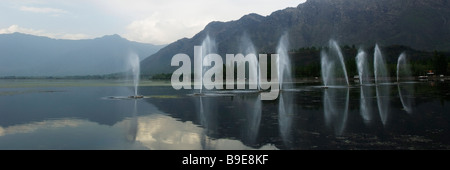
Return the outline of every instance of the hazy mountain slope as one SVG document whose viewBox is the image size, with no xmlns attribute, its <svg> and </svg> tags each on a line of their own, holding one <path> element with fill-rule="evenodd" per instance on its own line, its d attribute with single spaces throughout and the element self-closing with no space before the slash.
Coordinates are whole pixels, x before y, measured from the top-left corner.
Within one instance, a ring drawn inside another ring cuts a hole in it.
<svg viewBox="0 0 450 170">
<path fill-rule="evenodd" d="M 0 34 L 0 76 L 54 76 L 77 75 L 83 75 L 106 74 L 123 71 L 126 69 L 126 60 L 129 54 L 134 52 L 142 59 L 154 53 L 162 47 L 153 45 L 134 42 L 129 41 L 117 35 L 104 36 L 100 38 L 81 40 L 61 40 L 18 33 L 11 34 Z"/>
</svg>

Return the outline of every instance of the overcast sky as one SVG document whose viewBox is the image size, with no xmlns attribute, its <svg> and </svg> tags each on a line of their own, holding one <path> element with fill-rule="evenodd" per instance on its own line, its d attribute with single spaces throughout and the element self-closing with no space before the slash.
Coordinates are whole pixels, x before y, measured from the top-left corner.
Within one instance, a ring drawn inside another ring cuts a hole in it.
<svg viewBox="0 0 450 170">
<path fill-rule="evenodd" d="M 50 37 L 60 39 L 82 39 L 100 37 L 104 35 L 118 34 L 125 38 L 134 41 L 158 44 L 167 44 L 184 37 L 190 38 L 205 27 L 210 21 L 224 21 L 237 20 L 242 16 L 251 13 L 256 13 L 265 16 L 274 11 L 290 7 L 294 7 L 307 0 L 0 0 L 0 34 L 18 32 Z"/>
</svg>

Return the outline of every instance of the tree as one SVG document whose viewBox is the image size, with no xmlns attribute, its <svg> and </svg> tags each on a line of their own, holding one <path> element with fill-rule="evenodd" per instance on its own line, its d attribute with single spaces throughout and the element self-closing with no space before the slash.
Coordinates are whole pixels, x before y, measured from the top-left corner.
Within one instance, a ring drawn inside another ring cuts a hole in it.
<svg viewBox="0 0 450 170">
<path fill-rule="evenodd" d="M 444 74 L 444 76 L 447 72 L 447 69 L 448 65 L 446 57 L 441 53 L 439 53 L 436 51 L 434 52 L 433 61 L 433 67 L 434 69 L 436 74 Z"/>
</svg>

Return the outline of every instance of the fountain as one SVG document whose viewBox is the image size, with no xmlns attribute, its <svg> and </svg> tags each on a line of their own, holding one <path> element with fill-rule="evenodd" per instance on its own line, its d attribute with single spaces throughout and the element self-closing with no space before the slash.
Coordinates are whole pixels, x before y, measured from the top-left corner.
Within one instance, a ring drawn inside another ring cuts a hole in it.
<svg viewBox="0 0 450 170">
<path fill-rule="evenodd" d="M 389 77 L 384 59 L 378 45 L 375 46 L 374 55 L 374 70 L 376 89 L 376 94 L 379 113 L 381 120 L 384 126 L 387 123 L 389 106 L 390 94 L 390 88 L 388 85 L 389 81 Z"/>
<path fill-rule="evenodd" d="M 375 46 L 374 55 L 374 68 L 375 84 L 388 83 L 389 81 L 389 77 L 384 59 L 382 55 L 378 45 Z"/>
<path fill-rule="evenodd" d="M 251 78 L 256 78 L 256 82 L 257 82 L 256 86 L 258 91 L 260 91 L 260 87 L 259 83 L 260 81 L 259 72 L 259 66 L 258 61 L 256 57 L 251 57 L 249 63 L 249 70 L 247 78 L 248 76 L 249 78 L 249 87 L 251 87 L 250 82 L 255 82 L 251 80 L 253 79 Z M 241 38 L 239 49 L 240 52 L 245 56 L 252 54 L 257 55 L 255 48 L 252 42 L 246 33 L 244 33 L 244 34 Z M 256 84 L 252 85 L 255 86 L 255 85 Z"/>
<path fill-rule="evenodd" d="M 290 147 L 291 135 L 292 119 L 294 112 L 293 98 L 294 96 L 292 92 L 285 91 L 293 88 L 292 81 L 291 61 L 290 60 L 288 51 L 289 45 L 288 34 L 286 31 L 281 37 L 278 44 L 277 49 L 277 53 L 279 56 L 277 60 L 278 68 L 278 76 L 280 92 L 279 96 L 278 111 L 278 117 L 279 115 L 278 121 L 280 134 L 282 138 L 285 145 Z"/>
<path fill-rule="evenodd" d="M 129 98 L 135 98 L 133 99 L 143 98 L 143 96 L 142 95 L 138 95 L 138 88 L 140 76 L 140 63 L 138 55 L 134 53 L 133 53 L 128 56 L 128 61 L 130 68 L 131 66 L 132 79 L 133 77 L 134 94 L 133 96 L 129 96 Z"/>
<path fill-rule="evenodd" d="M 399 96 L 404 110 L 408 113 L 412 113 L 412 102 L 410 98 L 404 98 L 404 95 L 401 94 L 413 94 L 414 90 L 414 89 L 413 85 L 409 84 L 403 85 L 402 84 L 403 88 L 401 88 L 400 77 L 404 77 L 408 78 L 411 77 L 411 70 L 409 66 L 406 61 L 406 54 L 402 52 L 398 58 L 397 65 L 397 81 Z"/>
<path fill-rule="evenodd" d="M 399 84 L 400 80 L 400 77 L 404 77 L 409 78 L 411 75 L 411 70 L 409 66 L 406 61 L 406 54 L 402 52 L 398 58 L 397 65 L 397 81 Z"/>
<path fill-rule="evenodd" d="M 288 49 L 289 45 L 287 32 L 285 33 L 284 33 L 280 39 L 277 49 L 277 53 L 279 56 L 277 61 L 278 67 L 278 72 L 279 84 L 280 90 L 282 90 L 286 88 L 286 87 L 283 88 L 287 82 L 291 83 L 292 82 L 291 63 L 289 58 Z M 292 87 L 287 87 L 289 88 L 291 88 Z"/>
<path fill-rule="evenodd" d="M 321 67 L 322 79 L 324 84 L 324 88 L 326 88 L 330 85 L 336 85 L 335 82 L 336 78 L 335 71 L 336 73 L 335 66 L 336 62 L 341 64 L 342 71 L 343 71 L 347 86 L 349 86 L 349 82 L 342 52 L 341 51 L 339 46 L 336 41 L 332 40 L 329 41 L 329 46 L 327 50 L 322 50 L 321 53 Z"/>
<path fill-rule="evenodd" d="M 202 88 L 203 90 L 203 75 L 206 69 L 208 68 L 203 67 L 204 63 L 205 62 L 211 62 L 205 57 L 209 54 L 216 53 L 216 47 L 215 40 L 209 37 L 211 36 L 207 35 L 203 41 L 201 45 L 201 56 L 197 58 L 198 57 L 194 57 L 194 62 L 195 62 L 194 66 L 197 65 L 201 66 L 199 67 L 195 67 L 193 68 L 197 70 L 194 70 L 194 78 L 196 82 L 198 82 L 200 83 L 195 85 L 197 86 L 195 89 L 199 89 L 199 93 L 195 93 L 194 95 L 203 95 Z M 208 61 L 204 61 L 205 60 L 206 60 Z"/>
<path fill-rule="evenodd" d="M 358 72 L 360 85 L 366 84 L 370 82 L 369 79 L 369 73 L 367 57 L 366 51 L 365 53 L 362 49 L 359 49 L 356 57 L 356 61 Z"/>
</svg>

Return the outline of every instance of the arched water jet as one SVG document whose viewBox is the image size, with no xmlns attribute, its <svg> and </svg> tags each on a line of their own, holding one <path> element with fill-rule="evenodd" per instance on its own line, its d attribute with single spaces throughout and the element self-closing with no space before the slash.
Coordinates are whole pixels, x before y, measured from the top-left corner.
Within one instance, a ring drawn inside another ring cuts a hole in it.
<svg viewBox="0 0 450 170">
<path fill-rule="evenodd" d="M 280 39 L 277 49 L 277 53 L 279 56 L 277 61 L 278 67 L 278 75 L 280 87 L 280 91 L 286 88 L 293 88 L 291 87 L 286 87 L 287 83 L 291 83 L 292 81 L 291 62 L 289 56 L 288 49 L 289 45 L 288 38 L 288 33 L 284 33 Z"/>
<path fill-rule="evenodd" d="M 342 52 L 337 42 L 333 40 L 331 40 L 330 39 L 328 48 L 326 51 L 322 50 L 321 53 L 321 66 L 322 72 L 321 70 L 323 82 L 325 87 L 327 87 L 331 85 L 336 85 L 335 82 L 336 76 L 335 71 L 335 65 L 336 63 L 340 63 L 344 76 L 345 81 L 347 86 L 349 86 L 349 82 L 346 68 Z"/>
<path fill-rule="evenodd" d="M 389 83 L 389 77 L 385 62 L 382 54 L 380 49 L 378 45 L 376 45 L 374 51 L 374 68 L 375 84 L 377 85 L 381 83 Z"/>
</svg>

